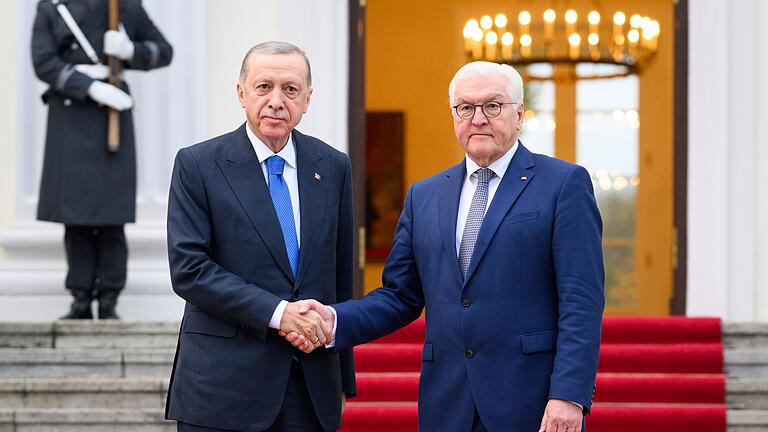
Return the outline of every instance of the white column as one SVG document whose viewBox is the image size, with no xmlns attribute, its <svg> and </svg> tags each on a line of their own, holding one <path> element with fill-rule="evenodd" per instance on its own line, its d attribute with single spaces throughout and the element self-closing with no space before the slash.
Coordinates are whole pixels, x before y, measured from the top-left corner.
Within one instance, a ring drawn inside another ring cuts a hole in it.
<svg viewBox="0 0 768 432">
<path fill-rule="evenodd" d="M 755 53 L 757 63 L 755 72 L 756 80 L 755 98 L 757 102 L 754 119 L 756 126 L 755 136 L 756 150 L 755 165 L 756 179 L 755 183 L 756 187 L 755 195 L 756 205 L 755 219 L 757 225 L 755 234 L 756 252 L 756 313 L 755 320 L 768 321 L 768 168 L 768 113 L 768 70 L 768 53 L 765 49 L 768 45 L 768 28 L 764 25 L 757 25 L 754 44 L 758 49 Z M 757 1 L 757 9 L 755 15 L 755 21 L 761 23 L 768 22 L 768 2 L 762 1 Z"/>
<path fill-rule="evenodd" d="M 16 146 L 7 144 L 16 142 L 16 123 L 17 115 L 16 104 L 10 102 L 18 99 L 17 89 L 18 71 L 15 63 L 9 62 L 2 68 L 5 70 L 4 79 L 0 80 L 0 94 L 7 95 L 6 103 L 0 104 L 0 128 L 3 145 L 0 145 L 0 198 L 2 202 L 0 209 L 0 229 L 11 224 L 14 218 L 15 207 L 13 197 L 15 193 L 16 181 Z M 0 2 L 0 52 L 5 53 L 6 59 L 14 59 L 18 57 L 18 6 L 16 2 L 7 2 Z M 0 260 L 3 255 L 2 249 L 0 249 Z"/>
<path fill-rule="evenodd" d="M 761 242 L 761 234 L 765 236 L 766 222 L 759 219 L 765 210 L 768 177 L 764 174 L 766 141 L 765 136 L 765 63 L 767 54 L 760 39 L 766 31 L 760 29 L 760 11 L 766 11 L 760 0 L 744 0 L 737 2 L 721 2 L 714 0 L 690 2 L 689 93 L 689 156 L 688 315 L 713 315 L 734 321 L 754 320 L 766 316 L 766 294 L 759 288 L 765 285 L 765 241 Z"/>
<path fill-rule="evenodd" d="M 715 0 L 699 0 L 689 3 L 689 39 L 688 138 L 688 249 L 687 314 L 692 315 L 705 315 L 726 316 L 727 309 L 728 269 L 728 213 L 729 145 L 728 126 L 729 114 L 728 80 L 729 20 L 728 3 Z"/>
</svg>

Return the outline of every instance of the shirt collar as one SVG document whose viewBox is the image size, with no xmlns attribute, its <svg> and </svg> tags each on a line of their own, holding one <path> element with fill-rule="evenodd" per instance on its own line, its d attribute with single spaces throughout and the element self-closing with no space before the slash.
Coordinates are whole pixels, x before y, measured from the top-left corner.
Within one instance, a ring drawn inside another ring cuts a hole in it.
<svg viewBox="0 0 768 432">
<path fill-rule="evenodd" d="M 519 140 L 501 157 L 492 163 L 487 167 L 490 169 L 501 179 L 504 175 L 518 147 Z M 476 163 L 467 155 L 465 155 L 466 167 L 468 177 L 475 173 L 481 167 Z"/>
<path fill-rule="evenodd" d="M 255 151 L 260 165 L 268 158 L 276 154 L 285 160 L 287 165 L 295 169 L 296 167 L 296 152 L 291 133 L 287 143 L 280 152 L 275 153 L 260 140 L 252 131 L 249 125 L 247 123 L 246 128 L 247 135 Z"/>
</svg>

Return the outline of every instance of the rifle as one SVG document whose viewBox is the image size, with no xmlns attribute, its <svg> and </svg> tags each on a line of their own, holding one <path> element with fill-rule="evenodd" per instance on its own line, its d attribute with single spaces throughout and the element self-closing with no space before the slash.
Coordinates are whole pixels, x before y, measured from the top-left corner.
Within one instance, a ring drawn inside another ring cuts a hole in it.
<svg viewBox="0 0 768 432">
<path fill-rule="evenodd" d="M 120 144 L 120 112 L 110 108 L 108 112 L 108 148 L 110 152 L 118 152 Z M 121 63 L 119 59 L 111 56 L 108 59 L 108 65 L 110 72 L 108 83 L 120 88 L 122 84 L 121 69 Z M 108 24 L 109 30 L 119 30 L 119 0 L 109 0 L 109 7 Z"/>
</svg>

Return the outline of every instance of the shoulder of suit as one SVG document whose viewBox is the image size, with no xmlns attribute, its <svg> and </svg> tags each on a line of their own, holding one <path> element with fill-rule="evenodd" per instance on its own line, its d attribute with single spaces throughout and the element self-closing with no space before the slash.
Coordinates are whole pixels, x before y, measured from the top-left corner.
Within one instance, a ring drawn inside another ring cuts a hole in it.
<svg viewBox="0 0 768 432">
<path fill-rule="evenodd" d="M 322 157 L 330 157 L 339 160 L 343 160 L 347 158 L 347 153 L 342 152 L 323 141 L 315 137 L 301 133 L 297 130 L 294 130 L 294 139 L 302 143 L 298 145 L 308 146 L 313 152 Z"/>
<path fill-rule="evenodd" d="M 192 145 L 184 148 L 182 150 L 198 155 L 205 155 L 209 157 L 217 157 L 217 155 L 223 155 L 228 150 L 228 146 L 236 139 L 240 129 L 226 133 L 220 135 Z"/>
</svg>

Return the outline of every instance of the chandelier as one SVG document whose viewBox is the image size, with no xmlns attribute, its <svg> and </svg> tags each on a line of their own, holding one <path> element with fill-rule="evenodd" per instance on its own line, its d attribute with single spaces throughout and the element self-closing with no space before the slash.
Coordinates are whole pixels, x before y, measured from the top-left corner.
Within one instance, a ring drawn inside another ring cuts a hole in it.
<svg viewBox="0 0 768 432">
<path fill-rule="evenodd" d="M 577 75 L 572 71 L 570 75 L 546 74 L 530 74 L 531 68 L 522 68 L 520 72 L 526 80 L 595 79 L 619 77 L 637 73 L 652 59 L 657 50 L 660 29 L 658 21 L 636 14 L 629 16 L 620 10 L 606 18 L 598 10 L 591 10 L 587 13 L 569 9 L 559 15 L 554 9 L 547 9 L 535 15 L 527 10 L 520 11 L 514 20 L 509 20 L 505 14 L 500 13 L 492 18 L 489 14 L 478 19 L 469 19 L 463 29 L 466 56 L 469 61 L 482 60 L 508 64 L 514 66 L 523 66 L 541 63 L 556 65 L 573 65 L 585 63 L 614 65 L 610 67 L 590 68 L 590 73 Z"/>
</svg>

